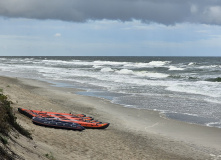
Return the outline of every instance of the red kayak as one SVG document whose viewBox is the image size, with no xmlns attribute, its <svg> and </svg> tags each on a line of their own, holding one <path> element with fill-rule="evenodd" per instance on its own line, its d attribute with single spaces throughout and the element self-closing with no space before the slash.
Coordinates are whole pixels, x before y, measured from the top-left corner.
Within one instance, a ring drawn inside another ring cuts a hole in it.
<svg viewBox="0 0 221 160">
<path fill-rule="evenodd" d="M 29 110 L 21 108 L 18 108 L 18 111 L 23 114 L 29 117 L 30 118 L 36 117 L 49 118 L 55 118 L 61 121 L 66 122 L 70 122 L 79 124 L 84 127 L 86 128 L 103 129 L 107 128 L 109 125 L 109 123 L 105 123 L 99 122 L 95 120 L 94 121 L 92 117 L 86 117 L 86 115 L 82 114 L 61 113 L 55 112 L 50 112 L 34 110 Z"/>
</svg>

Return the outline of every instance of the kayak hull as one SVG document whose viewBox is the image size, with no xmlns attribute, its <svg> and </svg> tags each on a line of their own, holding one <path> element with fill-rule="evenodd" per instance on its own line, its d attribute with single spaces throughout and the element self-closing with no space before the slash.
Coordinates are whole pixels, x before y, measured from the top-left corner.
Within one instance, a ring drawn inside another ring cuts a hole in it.
<svg viewBox="0 0 221 160">
<path fill-rule="evenodd" d="M 46 127 L 61 129 L 74 130 L 76 130 L 81 131 L 85 129 L 84 127 L 78 124 L 70 122 L 65 122 L 51 118 L 34 117 L 33 117 L 32 120 L 32 121 L 34 124 Z"/>
</svg>

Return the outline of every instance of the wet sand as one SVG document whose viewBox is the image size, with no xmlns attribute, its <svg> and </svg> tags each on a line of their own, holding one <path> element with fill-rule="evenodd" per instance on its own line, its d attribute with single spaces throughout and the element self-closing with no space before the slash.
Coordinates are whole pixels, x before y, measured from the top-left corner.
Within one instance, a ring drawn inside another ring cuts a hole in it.
<svg viewBox="0 0 221 160">
<path fill-rule="evenodd" d="M 48 83 L 34 80 L 15 78 L 0 77 L 0 86 L 3 90 L 4 94 L 8 95 L 13 104 L 12 106 L 15 110 L 18 122 L 32 133 L 33 140 L 29 140 L 23 136 L 19 136 L 16 132 L 12 132 L 13 137 L 9 144 L 14 152 L 18 154 L 25 159 L 47 159 L 46 156 L 51 156 L 58 160 L 63 159 L 71 160 L 76 159 L 114 160 L 119 159 L 128 159 L 141 160 L 146 159 L 150 160 L 155 159 L 155 160 L 204 159 L 221 159 L 221 129 L 196 125 L 169 119 L 165 117 L 157 112 L 139 109 L 126 108 L 116 104 L 111 103 L 107 100 L 75 94 L 79 90 L 72 88 L 63 88 L 54 86 Z M 87 129 L 81 132 L 77 131 L 65 130 L 49 128 L 34 125 L 29 118 L 17 112 L 18 107 L 29 109 L 43 110 L 47 111 L 62 112 L 83 113 L 96 119 L 103 122 L 109 122 L 110 126 L 106 130 Z"/>
</svg>

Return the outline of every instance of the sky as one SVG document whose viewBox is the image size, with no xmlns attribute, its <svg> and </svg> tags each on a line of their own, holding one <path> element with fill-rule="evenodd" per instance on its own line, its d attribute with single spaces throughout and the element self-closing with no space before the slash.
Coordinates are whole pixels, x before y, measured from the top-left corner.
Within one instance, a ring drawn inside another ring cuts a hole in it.
<svg viewBox="0 0 221 160">
<path fill-rule="evenodd" d="M 221 56 L 221 0 L 121 0 L 46 0 L 0 0 L 0 56 Z"/>
</svg>

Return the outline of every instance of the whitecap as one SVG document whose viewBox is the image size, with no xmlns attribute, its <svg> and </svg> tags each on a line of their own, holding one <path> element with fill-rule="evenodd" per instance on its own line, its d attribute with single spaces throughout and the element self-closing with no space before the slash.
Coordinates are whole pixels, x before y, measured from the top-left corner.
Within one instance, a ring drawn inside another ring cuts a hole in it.
<svg viewBox="0 0 221 160">
<path fill-rule="evenodd" d="M 211 127 L 216 127 L 221 128 L 221 122 L 209 122 L 211 123 L 207 123 L 206 126 Z"/>
<path fill-rule="evenodd" d="M 93 68 L 102 68 L 102 66 L 96 65 L 94 65 Z"/>
<path fill-rule="evenodd" d="M 126 64 L 129 62 L 121 62 L 107 61 L 93 61 L 95 62 L 91 62 L 95 65 L 102 65 L 100 66 L 105 65 L 117 66 Z"/>
<path fill-rule="evenodd" d="M 137 72 L 134 74 L 141 77 L 145 77 L 158 78 L 165 78 L 169 76 L 170 75 L 162 73 L 158 73 L 148 72 L 143 71 L 139 72 Z"/>
<path fill-rule="evenodd" d="M 110 72 L 115 71 L 109 67 L 105 67 L 107 68 L 103 68 L 102 67 L 101 72 Z"/>
<path fill-rule="evenodd" d="M 180 68 L 173 66 L 169 66 L 169 70 L 184 70 L 184 68 Z"/>
<path fill-rule="evenodd" d="M 187 65 L 191 66 L 189 65 L 196 65 L 198 63 L 194 62 L 191 62 Z"/>
<path fill-rule="evenodd" d="M 161 66 L 171 63 L 171 61 L 152 61 L 148 63 L 149 65 L 156 66 Z"/>
<path fill-rule="evenodd" d="M 116 73 L 121 74 L 131 74 L 135 73 L 131 70 L 127 69 L 123 69 L 116 71 Z"/>
<path fill-rule="evenodd" d="M 202 81 L 198 81 L 196 82 L 180 82 L 174 83 L 174 84 L 167 87 L 166 89 L 171 91 L 180 92 L 203 95 L 216 98 L 221 97 L 221 90 L 220 92 L 221 86 L 219 84 L 217 85 L 212 84 L 214 83 Z"/>
</svg>

